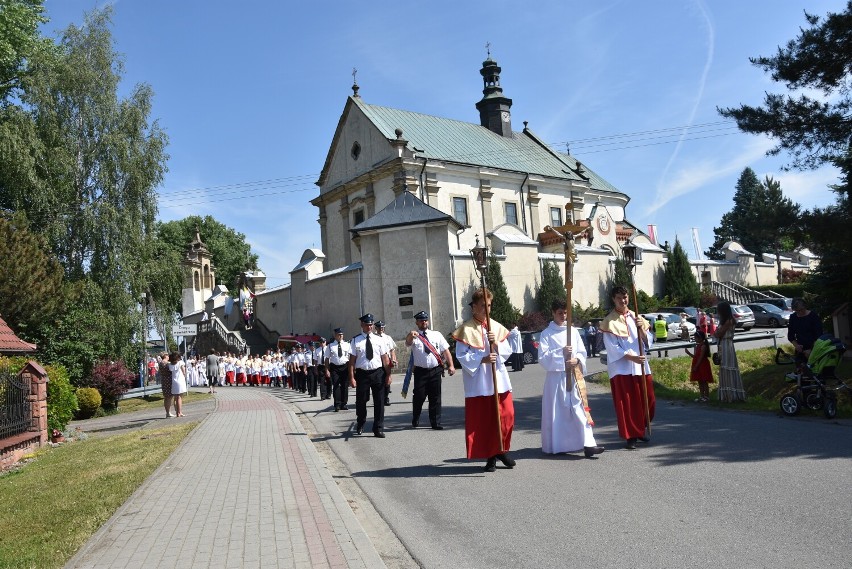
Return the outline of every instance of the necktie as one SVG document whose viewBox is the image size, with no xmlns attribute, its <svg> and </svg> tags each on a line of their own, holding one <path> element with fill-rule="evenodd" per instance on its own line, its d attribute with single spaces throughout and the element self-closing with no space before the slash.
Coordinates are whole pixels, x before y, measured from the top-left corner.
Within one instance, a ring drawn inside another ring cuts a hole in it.
<svg viewBox="0 0 852 569">
<path fill-rule="evenodd" d="M 342 352 L 342 347 L 340 343 L 338 343 L 338 347 L 337 351 L 338 357 L 342 357 L 343 353 Z"/>
<path fill-rule="evenodd" d="M 373 359 L 373 347 L 370 338 L 370 337 L 369 333 L 366 337 L 366 357 L 369 361 Z"/>
</svg>

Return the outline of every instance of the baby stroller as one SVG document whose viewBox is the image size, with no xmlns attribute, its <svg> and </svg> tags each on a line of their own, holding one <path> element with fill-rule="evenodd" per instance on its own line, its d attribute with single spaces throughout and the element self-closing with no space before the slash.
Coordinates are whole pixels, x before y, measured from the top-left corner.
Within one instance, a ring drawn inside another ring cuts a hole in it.
<svg viewBox="0 0 852 569">
<path fill-rule="evenodd" d="M 796 416 L 804 405 L 815 411 L 822 409 L 825 416 L 830 419 L 836 417 L 837 407 L 837 390 L 850 388 L 836 377 L 835 370 L 847 348 L 841 341 L 828 334 L 824 334 L 815 343 L 807 362 L 801 362 L 795 373 L 787 374 L 788 380 L 796 383 L 795 388 L 780 398 L 780 408 L 785 415 Z M 778 348 L 775 362 L 782 365 L 796 362 L 789 354 Z M 835 386 L 829 386 L 829 382 Z"/>
</svg>

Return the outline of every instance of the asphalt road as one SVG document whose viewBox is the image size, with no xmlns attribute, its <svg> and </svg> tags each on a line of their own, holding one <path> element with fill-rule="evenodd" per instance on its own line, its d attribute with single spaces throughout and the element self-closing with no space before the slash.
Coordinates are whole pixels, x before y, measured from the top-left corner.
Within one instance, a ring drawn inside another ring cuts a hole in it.
<svg viewBox="0 0 852 569">
<path fill-rule="evenodd" d="M 410 402 L 399 397 L 400 377 L 393 387 L 392 406 L 387 408 L 385 440 L 372 437 L 369 419 L 362 437 L 354 435 L 354 410 L 334 413 L 327 401 L 307 400 L 290 392 L 285 397 L 297 403 L 313 426 L 316 440 L 326 442 L 420 566 L 429 568 L 530 567 L 704 567 L 711 566 L 848 568 L 852 563 L 852 424 L 847 421 L 829 421 L 816 414 L 796 418 L 659 401 L 651 443 L 631 452 L 621 448 L 609 391 L 590 385 L 590 403 L 596 422 L 595 436 L 608 450 L 597 459 L 588 460 L 575 453 L 553 457 L 540 453 L 540 398 L 544 374 L 537 364 L 511 374 L 517 419 L 511 448 L 518 467 L 485 474 L 481 462 L 465 460 L 463 392 L 460 375 L 444 378 L 443 431 L 410 428 Z M 599 362 L 592 363 L 589 372 L 602 368 Z M 428 424 L 425 410 L 420 424 Z"/>
</svg>

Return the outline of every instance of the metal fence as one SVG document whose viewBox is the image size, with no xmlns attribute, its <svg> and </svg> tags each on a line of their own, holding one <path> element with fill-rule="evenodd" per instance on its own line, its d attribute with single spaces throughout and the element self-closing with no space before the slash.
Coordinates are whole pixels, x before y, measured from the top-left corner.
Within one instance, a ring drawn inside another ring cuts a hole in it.
<svg viewBox="0 0 852 569">
<path fill-rule="evenodd" d="M 29 398 L 31 386 L 29 381 L 25 381 L 17 374 L 7 369 L 0 369 L 0 440 L 28 431 L 32 422 L 31 410 Z"/>
</svg>

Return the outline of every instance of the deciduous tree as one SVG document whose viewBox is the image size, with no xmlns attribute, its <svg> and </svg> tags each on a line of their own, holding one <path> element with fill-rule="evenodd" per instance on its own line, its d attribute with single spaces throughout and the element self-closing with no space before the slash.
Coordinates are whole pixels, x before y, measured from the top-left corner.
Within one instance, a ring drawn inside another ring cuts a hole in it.
<svg viewBox="0 0 852 569">
<path fill-rule="evenodd" d="M 108 356 L 124 358 L 135 352 L 129 345 L 135 331 L 140 329 L 138 302 L 147 286 L 144 269 L 146 242 L 151 238 L 156 210 L 156 190 L 166 170 L 166 136 L 155 121 L 149 122 L 153 93 L 149 86 L 142 84 L 131 89 L 128 98 L 120 98 L 118 92 L 123 73 L 123 61 L 114 49 L 110 26 L 110 9 L 88 14 L 83 27 L 69 26 L 60 38 L 58 58 L 33 53 L 29 73 L 21 78 L 19 103 L 4 106 L 0 118 L 0 207 L 25 212 L 33 227 L 39 228 L 71 281 L 88 281 L 99 290 L 110 325 L 107 337 L 103 338 Z"/>
<path fill-rule="evenodd" d="M 217 282 L 223 284 L 233 290 L 236 284 L 238 275 L 243 271 L 257 269 L 258 256 L 252 252 L 245 235 L 225 225 L 208 215 L 203 217 L 197 216 L 190 216 L 183 219 L 157 224 L 156 233 L 158 240 L 172 252 L 178 255 L 178 259 L 182 257 L 188 245 L 194 238 L 197 231 L 211 253 L 216 270 Z M 180 299 L 178 290 L 178 297 L 169 304 L 169 308 L 176 312 L 180 311 Z"/>
</svg>

